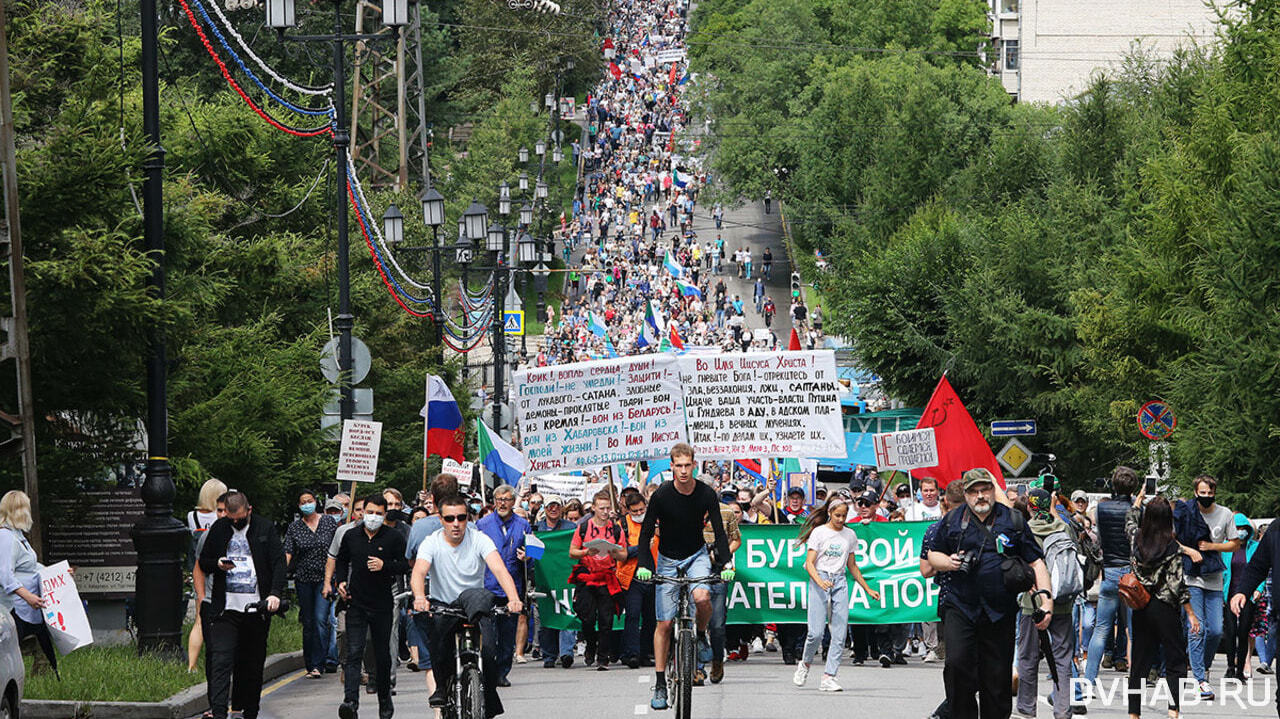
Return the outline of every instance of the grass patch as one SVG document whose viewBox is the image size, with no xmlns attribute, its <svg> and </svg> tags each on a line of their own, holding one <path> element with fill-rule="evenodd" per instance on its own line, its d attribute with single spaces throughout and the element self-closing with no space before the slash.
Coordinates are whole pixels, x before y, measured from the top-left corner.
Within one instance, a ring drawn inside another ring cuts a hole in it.
<svg viewBox="0 0 1280 719">
<path fill-rule="evenodd" d="M 112 647 L 93 645 L 75 651 L 59 659 L 59 669 L 63 679 L 59 682 L 51 672 L 35 676 L 31 675 L 31 657 L 23 657 L 28 672 L 23 698 L 52 700 L 157 702 L 204 681 L 203 655 L 195 672 L 187 672 L 185 640 L 190 630 L 190 624 L 183 627 L 184 644 L 181 659 L 170 659 L 155 655 L 138 656 L 135 645 L 124 645 Z M 299 650 L 302 644 L 301 626 L 295 614 L 272 620 L 268 641 L 268 655 Z"/>
</svg>

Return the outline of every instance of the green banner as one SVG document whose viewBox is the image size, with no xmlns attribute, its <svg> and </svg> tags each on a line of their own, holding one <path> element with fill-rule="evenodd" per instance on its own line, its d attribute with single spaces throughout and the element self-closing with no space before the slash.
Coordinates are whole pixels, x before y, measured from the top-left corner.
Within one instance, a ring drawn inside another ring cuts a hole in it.
<svg viewBox="0 0 1280 719">
<path fill-rule="evenodd" d="M 882 595 L 876 602 L 850 578 L 850 624 L 910 623 L 937 620 L 936 605 L 938 590 L 932 581 L 919 574 L 919 559 L 924 533 L 931 522 L 900 522 L 850 526 L 858 537 L 857 563 L 870 587 Z M 791 525 L 748 525 L 742 527 L 743 542 L 735 554 L 736 578 L 729 588 L 726 619 L 729 624 L 800 623 L 807 622 L 808 576 L 804 569 L 805 547 L 793 543 L 799 528 Z M 573 587 L 566 582 L 574 562 L 567 556 L 572 530 L 538 535 L 546 543 L 546 553 L 534 566 L 535 585 L 549 596 L 537 600 L 542 623 L 547 628 L 576 630 L 581 626 L 572 610 Z"/>
</svg>

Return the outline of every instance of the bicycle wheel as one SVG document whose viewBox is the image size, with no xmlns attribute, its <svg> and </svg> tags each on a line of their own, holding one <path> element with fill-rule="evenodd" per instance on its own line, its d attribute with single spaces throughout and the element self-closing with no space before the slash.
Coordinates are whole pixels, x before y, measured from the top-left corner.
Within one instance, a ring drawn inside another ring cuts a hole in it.
<svg viewBox="0 0 1280 719">
<path fill-rule="evenodd" d="M 695 669 L 695 656 L 693 632 L 690 628 L 684 628 L 679 635 L 677 643 L 677 683 L 675 701 L 675 719 L 690 719 L 693 682 L 693 677 Z"/>
<path fill-rule="evenodd" d="M 468 666 L 463 669 L 462 683 L 463 703 L 461 709 L 464 717 L 468 719 L 485 719 L 485 704 L 483 683 L 480 669 L 474 666 Z"/>
</svg>

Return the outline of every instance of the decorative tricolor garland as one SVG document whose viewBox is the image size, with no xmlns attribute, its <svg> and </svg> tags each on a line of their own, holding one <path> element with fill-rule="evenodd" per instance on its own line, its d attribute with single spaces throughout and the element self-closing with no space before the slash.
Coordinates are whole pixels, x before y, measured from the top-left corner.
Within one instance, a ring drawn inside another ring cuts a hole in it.
<svg viewBox="0 0 1280 719">
<path fill-rule="evenodd" d="M 337 112 L 330 101 L 325 108 L 307 108 L 284 99 L 258 78 L 228 41 L 200 0 L 179 0 L 189 21 L 207 52 L 214 61 L 227 83 L 255 113 L 273 127 L 297 137 L 314 137 L 333 134 Z M 432 296 L 417 297 L 405 290 L 387 267 L 387 260 L 398 275 L 411 287 L 431 293 L 430 286 L 416 281 L 403 270 L 387 247 L 377 224 L 373 221 L 353 164 L 348 161 L 348 180 L 347 193 L 375 267 L 392 297 L 406 313 L 419 318 L 435 318 L 439 306 Z M 444 316 L 445 343 L 457 352 L 467 352 L 485 339 L 493 316 L 493 277 L 476 295 L 460 285 L 459 295 L 464 311 L 466 325 L 461 325 Z M 270 99 L 288 110 L 301 115 L 328 118 L 326 126 L 311 128 L 297 128 L 278 120 L 257 104 L 238 83 L 208 37 L 196 16 L 197 11 L 226 53 L 250 81 Z M 305 95 L 330 98 L 333 88 L 332 84 L 317 88 L 299 85 L 282 76 L 258 57 L 215 4 L 213 10 L 227 32 L 262 72 L 290 90 Z M 405 301 L 428 306 L 425 312 L 412 309 Z"/>
</svg>

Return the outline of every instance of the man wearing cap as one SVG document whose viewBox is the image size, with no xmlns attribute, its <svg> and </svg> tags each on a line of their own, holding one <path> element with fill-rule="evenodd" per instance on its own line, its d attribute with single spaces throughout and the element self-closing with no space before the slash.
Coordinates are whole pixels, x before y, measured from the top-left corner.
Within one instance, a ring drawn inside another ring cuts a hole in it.
<svg viewBox="0 0 1280 719">
<path fill-rule="evenodd" d="M 544 668 L 554 668 L 558 660 L 562 667 L 567 668 L 572 666 L 574 659 L 573 655 L 578 633 L 572 630 L 556 630 L 543 626 L 538 629 L 538 640 Z M 543 517 L 533 524 L 534 534 L 571 529 L 575 527 L 574 523 L 563 517 L 564 500 L 556 494 L 549 493 L 544 495 Z"/>
<path fill-rule="evenodd" d="M 883 522 L 889 520 L 879 512 L 879 495 L 873 490 L 867 489 L 858 496 L 855 501 L 855 507 L 858 513 L 857 521 L 862 524 L 868 524 L 872 522 Z"/>
<path fill-rule="evenodd" d="M 944 680 L 952 717 L 1008 718 L 1012 711 L 1012 689 L 1009 671 L 1014 659 L 1014 637 L 1018 611 L 1017 592 L 1006 588 L 1002 562 L 1007 558 L 1020 558 L 1029 564 L 1034 576 L 1033 596 L 1036 605 L 1045 611 L 1045 617 L 1034 625 L 1038 631 L 1047 628 L 1052 618 L 1053 598 L 1049 591 L 1050 581 L 1041 550 L 1024 518 L 999 501 L 1000 491 L 990 470 L 979 468 L 965 472 L 962 478 L 966 505 L 962 510 L 949 513 L 939 524 L 936 548 L 927 557 L 935 572 L 952 574 L 938 598 L 939 615 L 943 621 L 944 640 L 948 648 L 944 669 Z"/>
<path fill-rule="evenodd" d="M 796 524 L 802 524 L 809 514 L 808 509 L 805 505 L 805 492 L 803 488 L 794 485 L 787 492 L 786 498 L 780 513 L 781 523 Z"/>
<path fill-rule="evenodd" d="M 1087 515 L 1089 504 L 1089 499 L 1087 493 L 1081 489 L 1077 489 L 1071 495 L 1072 511 L 1077 514 L 1082 515 Z"/>
</svg>

